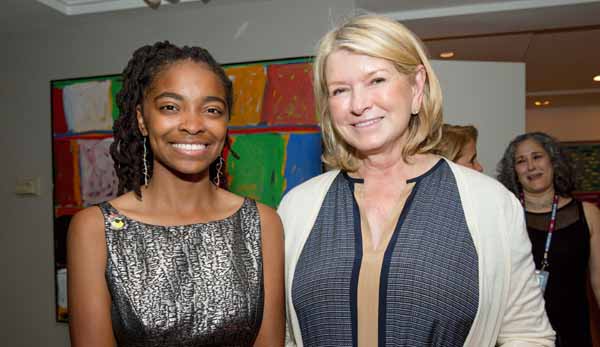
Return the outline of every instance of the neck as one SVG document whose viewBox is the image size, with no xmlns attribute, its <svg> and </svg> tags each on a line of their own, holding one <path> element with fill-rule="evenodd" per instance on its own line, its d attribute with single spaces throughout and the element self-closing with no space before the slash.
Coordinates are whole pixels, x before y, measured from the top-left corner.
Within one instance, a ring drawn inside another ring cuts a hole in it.
<svg viewBox="0 0 600 347">
<path fill-rule="evenodd" d="M 552 205 L 555 192 L 554 188 L 552 186 L 547 189 L 541 192 L 530 192 L 524 191 L 524 195 L 525 205 L 528 210 L 545 210 L 549 209 Z"/>
<path fill-rule="evenodd" d="M 155 165 L 153 175 L 149 184 L 143 192 L 143 198 L 147 203 L 163 210 L 173 210 L 182 212 L 205 207 L 213 201 L 217 191 L 217 187 L 210 182 L 208 170 L 204 173 L 192 176 L 178 175 L 159 165 Z"/>
<path fill-rule="evenodd" d="M 366 181 L 371 180 L 405 180 L 418 176 L 430 168 L 435 161 L 435 157 L 430 155 L 415 155 L 404 160 L 400 152 L 396 154 L 370 156 L 363 159 L 357 174 Z"/>
</svg>

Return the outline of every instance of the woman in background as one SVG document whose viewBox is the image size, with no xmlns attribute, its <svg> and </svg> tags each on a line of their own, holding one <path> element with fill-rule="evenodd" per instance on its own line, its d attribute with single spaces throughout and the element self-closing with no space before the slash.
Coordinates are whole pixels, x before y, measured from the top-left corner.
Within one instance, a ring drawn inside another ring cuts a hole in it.
<svg viewBox="0 0 600 347">
<path fill-rule="evenodd" d="M 475 170 L 479 172 L 483 172 L 483 168 L 477 159 L 477 145 L 478 131 L 474 126 L 470 125 L 463 126 L 457 125 L 444 124 L 442 128 L 442 136 L 439 143 L 434 150 L 434 153 L 438 154 L 458 164 Z"/>
<path fill-rule="evenodd" d="M 272 209 L 219 188 L 223 161 L 220 155 L 227 140 L 227 125 L 232 105 L 232 85 L 225 73 L 206 50 L 198 47 L 178 47 L 167 42 L 160 42 L 136 50 L 123 73 L 123 87 L 117 97 L 120 114 L 114 125 L 114 141 L 111 151 L 119 181 L 119 198 L 82 210 L 73 218 L 68 235 L 68 286 L 71 342 L 73 346 L 199 346 L 203 345 L 278 346 L 283 344 L 284 321 L 283 296 L 283 240 L 280 220 Z"/>
<path fill-rule="evenodd" d="M 526 212 L 526 223 L 541 287 L 545 287 L 544 295 L 547 314 L 557 334 L 557 347 L 584 347 L 591 346 L 589 311 L 586 290 L 588 275 L 597 302 L 600 302 L 600 210 L 591 203 L 577 201 L 571 196 L 574 189 L 574 173 L 556 141 L 546 133 L 535 132 L 518 135 L 508 146 L 498 167 L 498 179 L 520 199 Z"/>
<path fill-rule="evenodd" d="M 517 200 L 495 180 L 446 160 L 432 153 L 441 135 L 442 115 L 442 97 L 439 83 L 419 40 L 407 29 L 396 21 L 382 16 L 357 16 L 334 29 L 322 38 L 313 66 L 315 95 L 325 148 L 323 160 L 332 170 L 295 187 L 283 199 L 278 210 L 284 223 L 286 259 L 286 299 L 288 314 L 288 344 L 302 346 L 444 346 L 553 346 L 554 335 L 544 312 L 542 296 L 535 282 L 534 268 L 524 224 L 523 213 Z"/>
</svg>

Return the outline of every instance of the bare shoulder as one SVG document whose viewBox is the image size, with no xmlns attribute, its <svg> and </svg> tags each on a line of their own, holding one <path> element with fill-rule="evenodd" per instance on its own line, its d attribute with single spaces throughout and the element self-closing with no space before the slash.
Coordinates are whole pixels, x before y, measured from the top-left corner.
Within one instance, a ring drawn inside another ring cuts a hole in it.
<svg viewBox="0 0 600 347">
<path fill-rule="evenodd" d="M 273 238 L 278 239 L 283 237 L 283 228 L 281 220 L 275 209 L 259 202 L 256 202 L 261 222 L 261 227 L 264 237 Z"/>
<path fill-rule="evenodd" d="M 259 202 L 256 202 L 256 203 L 261 219 L 262 220 L 266 222 L 277 223 L 281 224 L 279 216 L 274 208 Z"/>
<path fill-rule="evenodd" d="M 104 218 L 101 211 L 99 207 L 93 206 L 84 209 L 75 214 L 70 223 L 69 230 L 69 234 L 78 236 L 83 237 L 93 237 L 94 235 L 99 233 L 103 235 L 104 229 Z"/>
<path fill-rule="evenodd" d="M 600 210 L 597 206 L 592 203 L 588 202 L 582 202 L 584 214 L 588 224 L 591 233 L 600 233 Z"/>
<path fill-rule="evenodd" d="M 595 216 L 596 217 L 600 216 L 600 209 L 594 204 L 590 202 L 584 201 L 583 203 L 582 201 L 583 208 L 587 218 L 588 214 L 593 217 Z"/>
</svg>

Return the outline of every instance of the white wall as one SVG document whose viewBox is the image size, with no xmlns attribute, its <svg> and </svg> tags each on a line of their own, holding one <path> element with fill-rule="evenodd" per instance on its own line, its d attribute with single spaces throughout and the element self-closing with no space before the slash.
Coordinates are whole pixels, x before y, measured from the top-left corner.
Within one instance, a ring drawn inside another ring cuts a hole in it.
<svg viewBox="0 0 600 347">
<path fill-rule="evenodd" d="M 600 141 L 600 106 L 596 105 L 591 105 L 584 107 L 559 107 L 537 108 L 528 108 L 526 114 L 526 129 L 528 132 L 535 131 L 540 131 L 545 132 L 553 136 L 560 141 Z"/>
<path fill-rule="evenodd" d="M 521 63 L 486 62 L 446 61 L 435 61 L 432 66 L 436 71 L 441 82 L 444 95 L 444 118 L 447 123 L 463 125 L 472 124 L 479 130 L 478 147 L 478 158 L 487 174 L 495 177 L 496 166 L 510 140 L 519 134 L 523 133 L 525 128 L 525 65 Z"/>
<path fill-rule="evenodd" d="M 166 6 L 158 11 L 145 9 L 82 17 L 66 17 L 60 27 L 17 36 L 0 35 L 2 50 L 0 57 L 0 103 L 2 107 L 3 134 L 0 138 L 0 154 L 4 163 L 0 172 L 0 270 L 2 274 L 0 278 L 0 345 L 5 346 L 68 346 L 67 325 L 54 322 L 54 291 L 51 181 L 52 177 L 49 80 L 121 72 L 134 48 L 157 40 L 168 39 L 178 44 L 202 45 L 224 63 L 312 55 L 317 39 L 331 27 L 331 21 L 352 12 L 354 0 L 278 0 L 231 6 Z M 481 137 L 479 148 L 483 163 L 489 172 L 508 140 L 524 130 L 524 68 L 518 64 L 435 62 L 446 96 L 445 106 L 448 121 L 455 123 L 472 123 L 480 129 Z M 20 197 L 13 194 L 16 178 L 24 176 L 40 176 L 42 184 L 41 197 Z"/>
<path fill-rule="evenodd" d="M 236 6 L 208 6 L 185 4 L 178 6 L 165 6 L 156 11 L 145 9 L 82 17 L 65 17 L 62 26 L 42 31 L 14 36 L 0 35 L 2 50 L 0 57 L 0 99 L 3 129 L 0 139 L 0 152 L 3 162 L 0 172 L 0 308 L 0 345 L 9 347 L 18 346 L 68 346 L 68 333 L 66 324 L 54 322 L 54 301 L 52 217 L 50 105 L 49 81 L 53 79 L 116 73 L 122 70 L 134 48 L 163 39 L 168 39 L 178 44 L 200 45 L 206 47 L 220 62 L 235 62 L 311 55 L 320 36 L 330 28 L 331 17 L 348 14 L 353 7 L 353 0 L 280 0 L 258 2 Z M 13 193 L 16 178 L 21 176 L 40 176 L 43 189 L 42 196 L 34 198 L 20 198 Z M 235 35 L 241 27 L 247 27 L 240 35 Z"/>
</svg>

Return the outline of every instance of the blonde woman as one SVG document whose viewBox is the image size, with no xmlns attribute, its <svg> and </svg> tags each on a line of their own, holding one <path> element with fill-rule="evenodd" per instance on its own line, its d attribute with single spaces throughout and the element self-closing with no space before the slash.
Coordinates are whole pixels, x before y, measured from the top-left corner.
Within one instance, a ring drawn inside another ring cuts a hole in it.
<svg viewBox="0 0 600 347">
<path fill-rule="evenodd" d="M 470 125 L 462 126 L 458 125 L 444 124 L 442 128 L 442 137 L 435 149 L 434 153 L 438 154 L 458 164 L 475 170 L 479 172 L 483 172 L 483 168 L 477 158 L 477 145 L 478 131 L 474 126 Z"/>
<path fill-rule="evenodd" d="M 284 224 L 286 260 L 286 297 L 288 320 L 288 345 L 307 346 L 554 346 L 554 334 L 545 314 L 541 292 L 536 283 L 529 243 L 519 202 L 501 184 L 486 176 L 459 166 L 432 153 L 440 138 L 442 121 L 442 97 L 439 83 L 418 39 L 400 23 L 382 16 L 358 16 L 323 36 L 314 64 L 315 93 L 325 146 L 323 160 L 332 170 L 297 187 L 285 196 L 278 210 Z"/>
</svg>

